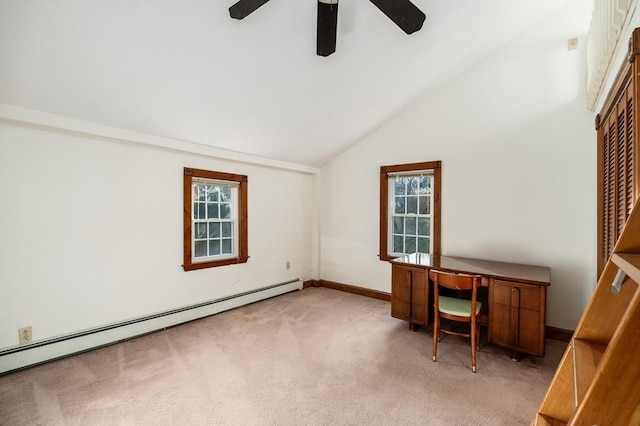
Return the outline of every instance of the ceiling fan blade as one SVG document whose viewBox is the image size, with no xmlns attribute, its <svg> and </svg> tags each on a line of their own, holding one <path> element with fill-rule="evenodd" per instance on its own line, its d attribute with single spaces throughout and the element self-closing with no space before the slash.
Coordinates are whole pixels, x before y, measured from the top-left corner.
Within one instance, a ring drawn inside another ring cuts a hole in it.
<svg viewBox="0 0 640 426">
<path fill-rule="evenodd" d="M 269 1 L 270 0 L 240 0 L 229 8 L 230 15 L 232 18 L 241 20 Z"/>
<path fill-rule="evenodd" d="M 338 11 L 338 0 L 318 0 L 317 25 L 317 55 L 326 57 L 335 52 L 336 48 L 337 21 Z"/>
<path fill-rule="evenodd" d="M 421 29 L 426 16 L 423 12 L 419 9 L 409 0 L 369 0 L 408 35 Z"/>
</svg>

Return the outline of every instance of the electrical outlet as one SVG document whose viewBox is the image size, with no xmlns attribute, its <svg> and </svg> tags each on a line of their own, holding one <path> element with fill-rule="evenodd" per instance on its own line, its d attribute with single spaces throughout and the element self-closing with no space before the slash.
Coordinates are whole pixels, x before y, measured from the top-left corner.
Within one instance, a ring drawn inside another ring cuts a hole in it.
<svg viewBox="0 0 640 426">
<path fill-rule="evenodd" d="M 576 50 L 578 47 L 578 39 L 576 36 L 575 38 L 569 39 L 568 42 L 568 50 Z"/>
<path fill-rule="evenodd" d="M 28 327 L 20 328 L 19 331 L 19 343 L 22 344 L 28 343 L 32 341 L 32 328 L 33 327 L 29 326 Z"/>
<path fill-rule="evenodd" d="M 286 269 L 289 270 L 291 266 L 290 261 L 286 261 Z"/>
</svg>

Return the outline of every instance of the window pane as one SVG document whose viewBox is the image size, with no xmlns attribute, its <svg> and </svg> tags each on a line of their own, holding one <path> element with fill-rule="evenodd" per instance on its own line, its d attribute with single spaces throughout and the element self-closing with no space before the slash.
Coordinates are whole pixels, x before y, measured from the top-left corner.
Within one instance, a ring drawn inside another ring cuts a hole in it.
<svg viewBox="0 0 640 426">
<path fill-rule="evenodd" d="M 405 193 L 405 180 L 402 178 L 397 178 L 393 181 L 395 181 L 394 188 L 395 186 L 395 194 L 398 195 L 404 195 Z"/>
<path fill-rule="evenodd" d="M 220 222 L 210 222 L 209 225 L 209 230 L 208 237 L 211 238 L 219 238 L 220 236 Z"/>
<path fill-rule="evenodd" d="M 195 226 L 194 234 L 196 239 L 201 239 L 206 238 L 207 234 L 207 224 L 205 223 L 196 223 Z"/>
<path fill-rule="evenodd" d="M 404 234 L 404 218 L 402 217 L 393 217 L 393 233 L 396 234 Z"/>
<path fill-rule="evenodd" d="M 232 239 L 222 239 L 222 254 L 231 254 L 233 251 Z"/>
<path fill-rule="evenodd" d="M 416 238 L 414 237 L 405 237 L 405 253 L 409 254 L 411 253 L 415 253 L 416 251 Z"/>
<path fill-rule="evenodd" d="M 428 253 L 430 252 L 429 245 L 429 238 L 418 238 L 418 252 L 423 253 Z"/>
<path fill-rule="evenodd" d="M 405 234 L 410 235 L 416 235 L 417 228 L 416 223 L 417 223 L 416 219 L 418 219 L 415 217 L 406 217 L 405 220 Z"/>
<path fill-rule="evenodd" d="M 206 186 L 204 185 L 194 185 L 193 187 L 194 191 L 193 196 L 193 201 L 203 201 L 205 200 L 206 192 Z"/>
<path fill-rule="evenodd" d="M 232 237 L 232 223 L 230 222 L 224 222 L 220 225 L 222 225 L 221 237 Z"/>
<path fill-rule="evenodd" d="M 407 199 L 407 214 L 417 214 L 418 210 L 417 207 L 418 201 L 418 197 L 414 196 L 408 196 Z"/>
<path fill-rule="evenodd" d="M 220 201 L 225 202 L 230 202 L 231 200 L 231 188 L 229 187 L 220 187 L 221 191 L 221 197 Z"/>
<path fill-rule="evenodd" d="M 195 257 L 200 257 L 207 256 L 207 242 L 205 241 L 196 241 L 195 244 Z"/>
<path fill-rule="evenodd" d="M 404 241 L 403 237 L 401 236 L 394 236 L 393 239 L 393 252 L 396 253 L 404 253 L 403 241 Z"/>
<path fill-rule="evenodd" d="M 205 211 L 206 213 L 206 205 L 203 203 L 196 203 L 196 208 L 193 210 L 197 210 L 197 215 L 194 216 L 194 218 L 201 219 L 207 218 L 206 217 Z"/>
<path fill-rule="evenodd" d="M 397 214 L 405 214 L 405 197 L 395 197 L 395 206 L 394 213 Z"/>
<path fill-rule="evenodd" d="M 414 177 L 408 179 L 408 189 L 407 193 L 411 195 L 415 195 L 418 194 L 419 190 L 419 184 L 420 178 Z"/>
<path fill-rule="evenodd" d="M 209 190 L 207 196 L 207 200 L 210 201 L 218 201 L 218 188 L 220 187 L 209 187 Z"/>
<path fill-rule="evenodd" d="M 216 203 L 207 203 L 207 218 L 209 219 L 213 218 L 217 218 L 219 217 L 218 210 L 218 204 Z"/>
<path fill-rule="evenodd" d="M 231 218 L 231 208 L 230 204 L 225 204 L 227 203 L 223 204 L 220 204 L 220 218 L 224 219 L 228 219 Z"/>
<path fill-rule="evenodd" d="M 418 213 L 421 214 L 430 214 L 430 197 L 428 196 L 420 196 L 419 199 L 419 209 Z"/>
<path fill-rule="evenodd" d="M 422 217 L 418 218 L 418 230 L 417 234 L 421 236 L 430 236 L 430 218 L 426 217 Z"/>
<path fill-rule="evenodd" d="M 220 240 L 210 240 L 209 243 L 209 255 L 212 256 L 219 255 L 220 253 Z"/>
<path fill-rule="evenodd" d="M 431 193 L 431 178 L 429 177 L 422 177 L 420 183 L 420 192 L 421 194 L 430 195 Z"/>
</svg>

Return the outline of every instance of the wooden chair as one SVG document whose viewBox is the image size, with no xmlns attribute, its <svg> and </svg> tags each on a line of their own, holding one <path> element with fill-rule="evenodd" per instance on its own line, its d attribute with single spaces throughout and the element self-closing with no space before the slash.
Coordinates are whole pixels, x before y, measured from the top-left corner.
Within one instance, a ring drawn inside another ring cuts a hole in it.
<svg viewBox="0 0 640 426">
<path fill-rule="evenodd" d="M 481 277 L 477 275 L 458 274 L 445 272 L 431 269 L 429 275 L 434 284 L 433 360 L 436 361 L 437 345 L 440 340 L 442 332 L 459 336 L 471 338 L 472 371 L 476 373 L 476 352 L 479 347 L 480 337 L 479 319 L 482 302 L 477 301 L 477 290 L 481 283 Z M 469 333 L 449 328 L 442 328 L 441 319 L 445 319 L 469 324 Z M 440 287 L 458 291 L 462 290 L 471 293 L 471 300 L 454 297 L 440 295 Z"/>
</svg>

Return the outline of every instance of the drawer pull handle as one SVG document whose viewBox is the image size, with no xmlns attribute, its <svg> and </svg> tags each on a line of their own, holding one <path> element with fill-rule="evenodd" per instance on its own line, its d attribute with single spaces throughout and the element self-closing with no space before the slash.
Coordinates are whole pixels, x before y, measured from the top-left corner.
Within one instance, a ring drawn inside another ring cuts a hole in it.
<svg viewBox="0 0 640 426">
<path fill-rule="evenodd" d="M 512 347 L 519 347 L 519 320 L 520 290 L 517 288 L 512 288 L 511 291 L 511 335 Z"/>
</svg>

